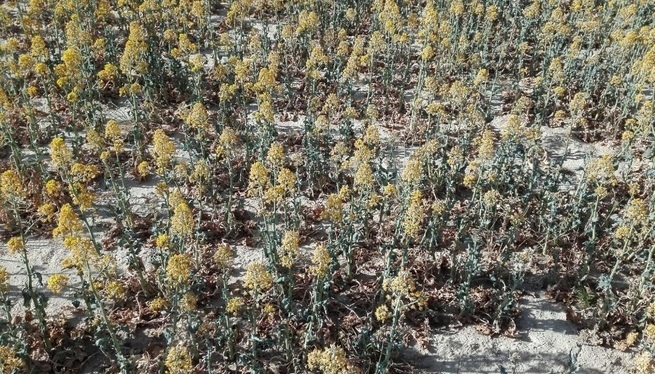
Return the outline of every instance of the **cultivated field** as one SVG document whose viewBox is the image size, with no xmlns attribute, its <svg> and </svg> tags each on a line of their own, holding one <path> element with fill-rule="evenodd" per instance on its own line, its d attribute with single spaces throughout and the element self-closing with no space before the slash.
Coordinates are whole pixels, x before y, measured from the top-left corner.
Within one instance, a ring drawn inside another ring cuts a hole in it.
<svg viewBox="0 0 655 374">
<path fill-rule="evenodd" d="M 522 1 L 480 0 L 232 0 L 31 0 L 0 3 L 0 298 L 0 373 L 323 373 L 328 374 L 430 372 L 653 372 L 655 368 L 655 123 L 653 95 L 655 75 L 655 1 L 546 0 Z"/>
</svg>

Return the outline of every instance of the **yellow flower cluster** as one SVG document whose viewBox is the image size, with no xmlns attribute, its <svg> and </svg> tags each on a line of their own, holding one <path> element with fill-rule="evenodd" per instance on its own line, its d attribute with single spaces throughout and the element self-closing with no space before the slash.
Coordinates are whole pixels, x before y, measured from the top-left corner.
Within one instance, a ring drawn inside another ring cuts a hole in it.
<svg viewBox="0 0 655 374">
<path fill-rule="evenodd" d="M 376 308 L 375 314 L 376 318 L 379 322 L 383 323 L 388 320 L 391 316 L 391 315 L 388 308 L 386 304 L 383 304 Z"/>
<path fill-rule="evenodd" d="M 358 372 L 357 368 L 350 364 L 347 359 L 345 350 L 337 345 L 332 345 L 323 349 L 315 349 L 308 354 L 308 358 L 307 365 L 309 370 L 320 370 L 326 374 L 350 374 Z"/>
<path fill-rule="evenodd" d="M 130 32 L 122 55 L 120 59 L 120 68 L 124 75 L 143 74 L 148 70 L 148 64 L 146 60 L 147 46 L 146 32 L 144 27 L 137 21 L 132 21 L 130 24 Z"/>
<path fill-rule="evenodd" d="M 166 269 L 166 273 L 169 284 L 174 287 L 181 287 L 186 285 L 190 282 L 192 268 L 193 268 L 191 256 L 188 254 L 174 254 L 169 258 Z"/>
<path fill-rule="evenodd" d="M 329 195 L 325 204 L 325 208 L 322 214 L 322 218 L 328 220 L 333 223 L 338 223 L 342 221 L 343 215 L 343 209 L 344 203 L 341 194 L 334 193 Z"/>
<path fill-rule="evenodd" d="M 412 157 L 408 161 L 403 170 L 401 174 L 401 180 L 411 186 L 416 186 L 421 180 L 423 173 L 422 161 L 416 157 Z"/>
<path fill-rule="evenodd" d="M 248 289 L 255 292 L 262 292 L 267 290 L 272 287 L 273 282 L 273 278 L 271 274 L 267 271 L 265 266 L 261 263 L 257 262 L 252 262 L 248 267 L 245 275 L 244 282 L 244 286 Z"/>
<path fill-rule="evenodd" d="M 24 197 L 24 193 L 23 184 L 20 175 L 14 169 L 9 169 L 0 174 L 0 201 L 15 202 L 20 200 Z"/>
<path fill-rule="evenodd" d="M 265 165 L 261 162 L 257 161 L 251 167 L 249 177 L 248 196 L 262 196 L 264 190 L 268 187 L 270 183 L 270 179 L 269 172 Z"/>
<path fill-rule="evenodd" d="M 58 294 L 62 292 L 64 288 L 68 285 L 69 279 L 68 275 L 62 274 L 54 274 L 48 279 L 47 284 L 48 289 L 52 291 L 53 293 Z"/>
<path fill-rule="evenodd" d="M 65 237 L 78 235 L 82 232 L 83 228 L 82 222 L 71 206 L 70 204 L 64 204 L 60 209 L 58 219 L 58 223 L 57 227 L 53 231 L 53 236 L 56 237 L 60 236 Z"/>
<path fill-rule="evenodd" d="M 321 244 L 319 246 L 318 244 L 312 253 L 311 261 L 312 259 L 312 264 L 309 269 L 310 273 L 319 278 L 323 278 L 329 273 L 331 264 L 331 256 L 329 251 L 325 245 Z"/>
<path fill-rule="evenodd" d="M 223 129 L 219 138 L 219 143 L 216 148 L 215 153 L 220 157 L 228 157 L 232 155 L 235 147 L 238 141 L 238 137 L 235 131 L 230 127 L 225 126 Z"/>
<path fill-rule="evenodd" d="M 57 137 L 51 141 L 50 146 L 50 152 L 52 165 L 56 168 L 61 169 L 67 169 L 70 165 L 72 161 L 73 157 L 72 152 L 68 146 L 65 142 L 63 138 Z"/>
<path fill-rule="evenodd" d="M 182 345 L 178 345 L 171 347 L 167 355 L 164 363 L 168 373 L 173 374 L 188 374 L 192 373 L 193 369 L 192 357 L 186 348 Z"/>
<path fill-rule="evenodd" d="M 119 153 L 123 151 L 124 145 L 123 137 L 122 132 L 120 126 L 117 121 L 113 120 L 109 120 L 105 127 L 105 138 L 112 143 L 113 151 Z"/>
<path fill-rule="evenodd" d="M 367 163 L 361 163 L 354 176 L 353 185 L 355 190 L 364 192 L 371 191 L 373 187 L 374 179 L 373 172 L 370 164 L 366 162 Z"/>
<path fill-rule="evenodd" d="M 383 289 L 391 294 L 386 297 L 389 299 L 393 296 L 394 297 L 404 299 L 411 302 L 411 307 L 422 309 L 427 306 L 427 298 L 422 292 L 418 291 L 415 283 L 410 273 L 406 270 L 401 270 L 395 277 L 387 278 L 383 281 Z"/>
<path fill-rule="evenodd" d="M 272 142 L 267 153 L 266 160 L 268 164 L 272 169 L 276 170 L 280 168 L 284 165 L 285 157 L 284 149 L 281 143 L 277 142 Z"/>
<path fill-rule="evenodd" d="M 161 176 L 170 165 L 173 157 L 176 150 L 175 145 L 162 129 L 157 129 L 153 135 L 153 143 L 152 154 L 155 159 L 155 162 L 157 167 L 157 171 Z"/>
<path fill-rule="evenodd" d="M 24 250 L 25 250 L 25 244 L 22 238 L 20 237 L 11 237 L 7 243 L 7 247 L 9 252 L 13 254 L 20 252 Z"/>
<path fill-rule="evenodd" d="M 4 297 L 8 293 L 10 288 L 9 279 L 9 274 L 7 270 L 4 266 L 0 265 L 0 297 Z"/>
<path fill-rule="evenodd" d="M 226 306 L 226 312 L 231 313 L 229 314 L 237 315 L 239 311 L 243 306 L 244 302 L 243 298 L 239 297 L 233 297 L 229 299 L 228 300 Z"/>
<path fill-rule="evenodd" d="M 189 125 L 191 128 L 199 130 L 206 131 L 209 129 L 209 115 L 205 107 L 201 102 L 196 102 L 193 106 L 184 119 L 185 123 Z"/>
<path fill-rule="evenodd" d="M 227 244 L 219 244 L 215 252 L 213 257 L 214 261 L 218 268 L 222 271 L 229 271 L 232 264 L 234 260 L 235 255 L 231 247 Z"/>
<path fill-rule="evenodd" d="M 16 349 L 7 345 L 0 345 L 0 368 L 2 368 L 2 371 L 6 373 L 13 373 L 20 372 L 20 370 L 25 369 L 23 361 L 16 355 Z"/>
<path fill-rule="evenodd" d="M 403 226 L 404 234 L 409 238 L 416 238 L 419 232 L 422 223 L 425 217 L 425 213 L 423 208 L 421 191 L 415 190 L 407 197 L 407 210 L 403 222 Z"/>
<path fill-rule="evenodd" d="M 282 241 L 278 254 L 280 257 L 280 263 L 283 267 L 287 268 L 291 268 L 295 260 L 299 254 L 299 249 L 300 237 L 298 231 L 287 231 L 284 235 Z"/>
<path fill-rule="evenodd" d="M 116 281 L 110 281 L 104 288 L 104 293 L 109 300 L 118 301 L 124 299 L 126 294 L 126 290 L 124 286 L 120 282 Z"/>
<path fill-rule="evenodd" d="M 614 186 L 618 181 L 615 175 L 615 170 L 612 158 L 610 155 L 605 155 L 598 158 L 594 159 L 589 162 L 585 170 L 585 178 L 587 182 L 602 186 Z"/>
</svg>

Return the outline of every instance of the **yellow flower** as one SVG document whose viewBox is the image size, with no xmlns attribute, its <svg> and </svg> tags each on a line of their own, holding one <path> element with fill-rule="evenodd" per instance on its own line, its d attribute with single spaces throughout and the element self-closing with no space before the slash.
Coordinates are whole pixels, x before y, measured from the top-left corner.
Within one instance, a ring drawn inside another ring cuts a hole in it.
<svg viewBox="0 0 655 374">
<path fill-rule="evenodd" d="M 75 268 L 83 273 L 87 271 L 87 265 L 95 264 L 102 268 L 109 258 L 109 257 L 104 258 L 99 257 L 97 252 L 93 244 L 90 239 L 76 236 L 69 236 L 64 238 L 64 247 L 70 251 L 70 256 L 61 263 L 64 268 Z"/>
<path fill-rule="evenodd" d="M 81 211 L 85 211 L 91 209 L 96 198 L 96 196 L 90 188 L 82 183 L 76 182 L 69 186 L 69 191 L 73 201 L 73 203 L 77 205 Z"/>
<path fill-rule="evenodd" d="M 283 267 L 287 268 L 291 268 L 293 264 L 299 253 L 299 247 L 300 237 L 298 231 L 289 231 L 285 232 L 279 252 L 280 258 L 280 263 Z"/>
<path fill-rule="evenodd" d="M 494 134 L 492 130 L 488 130 L 483 133 L 479 148 L 478 149 L 478 155 L 481 160 L 492 160 L 495 154 L 494 149 Z"/>
<path fill-rule="evenodd" d="M 62 54 L 62 60 L 68 72 L 79 72 L 82 66 L 83 59 L 81 53 L 75 48 L 67 48 Z"/>
<path fill-rule="evenodd" d="M 487 7 L 485 18 L 486 22 L 493 22 L 497 19 L 498 15 L 498 9 L 496 5 L 491 5 Z"/>
<path fill-rule="evenodd" d="M 16 355 L 16 348 L 5 345 L 1 345 L 0 348 L 0 366 L 5 373 L 11 373 L 20 372 L 24 367 L 23 361 L 18 357 Z"/>
<path fill-rule="evenodd" d="M 237 144 L 238 138 L 238 137 L 235 131 L 230 127 L 225 126 L 227 127 L 224 127 L 219 138 L 219 142 L 221 146 L 225 149 L 230 149 Z"/>
<path fill-rule="evenodd" d="M 156 247 L 161 249 L 164 248 L 168 247 L 170 239 L 168 235 L 166 234 L 159 234 L 156 239 L 155 242 Z"/>
<path fill-rule="evenodd" d="M 89 164 L 78 163 L 74 163 L 70 169 L 70 175 L 74 182 L 83 183 L 87 183 L 91 181 L 98 175 L 100 171 L 95 165 Z"/>
<path fill-rule="evenodd" d="M 214 261 L 218 267 L 220 269 L 224 271 L 229 269 L 232 264 L 234 260 L 235 255 L 231 248 L 228 244 L 219 244 L 213 257 Z"/>
<path fill-rule="evenodd" d="M 625 217 L 634 224 L 637 224 L 641 223 L 646 224 L 648 220 L 648 205 L 643 199 L 635 198 L 629 201 L 625 214 Z"/>
<path fill-rule="evenodd" d="M 265 317 L 270 318 L 272 318 L 274 315 L 276 311 L 276 309 L 274 305 L 270 303 L 266 303 L 263 307 L 262 309 L 262 313 Z"/>
<path fill-rule="evenodd" d="M 187 34 L 181 33 L 178 36 L 178 46 L 181 53 L 187 55 L 191 53 L 195 53 L 197 50 L 197 46 L 193 43 L 189 39 Z"/>
<path fill-rule="evenodd" d="M 266 167 L 262 162 L 256 161 L 251 167 L 249 177 L 249 181 L 248 192 L 249 196 L 254 196 L 257 194 L 262 194 L 264 189 L 267 188 L 270 183 L 269 171 Z"/>
<path fill-rule="evenodd" d="M 284 165 L 285 155 L 283 146 L 278 142 L 273 142 L 270 146 L 268 151 L 266 160 L 270 166 L 274 169 L 279 169 Z"/>
<path fill-rule="evenodd" d="M 186 202 L 181 201 L 177 204 L 174 210 L 173 218 L 172 216 L 171 221 L 171 234 L 180 236 L 184 237 L 188 237 L 192 236 L 195 222 L 193 216 L 191 209 Z"/>
<path fill-rule="evenodd" d="M 486 207 L 489 208 L 495 207 L 498 202 L 501 198 L 500 194 L 497 190 L 493 189 L 488 191 L 483 195 L 483 202 Z"/>
<path fill-rule="evenodd" d="M 340 194 L 330 194 L 327 199 L 325 206 L 325 209 L 322 214 L 322 219 L 327 219 L 333 223 L 337 223 L 340 222 L 343 216 L 343 200 Z"/>
<path fill-rule="evenodd" d="M 616 184 L 618 180 L 614 174 L 615 172 L 613 161 L 611 155 L 605 155 L 590 161 L 585 170 L 585 178 L 588 183 L 592 183 L 603 186 L 609 185 L 612 186 Z"/>
<path fill-rule="evenodd" d="M 31 97 L 35 97 L 38 93 L 38 88 L 35 86 L 32 85 L 27 88 L 27 94 Z"/>
<path fill-rule="evenodd" d="M 581 114 L 585 107 L 586 107 L 587 95 L 588 94 L 581 92 L 579 92 L 574 95 L 574 97 L 569 104 L 569 109 L 571 113 L 576 114 Z"/>
<path fill-rule="evenodd" d="M 138 21 L 132 21 L 130 24 L 130 32 L 122 55 L 120 58 L 120 67 L 123 73 L 127 75 L 136 74 L 142 74 L 147 71 L 148 65 L 145 59 L 147 51 L 146 32 L 144 27 Z"/>
<path fill-rule="evenodd" d="M 243 307 L 244 303 L 243 299 L 240 297 L 233 297 L 229 299 L 228 299 L 226 307 L 226 312 L 230 313 L 234 315 L 237 315 L 240 309 Z"/>
<path fill-rule="evenodd" d="M 58 220 L 58 225 L 53 231 L 53 236 L 69 236 L 78 234 L 82 232 L 83 228 L 82 222 L 77 215 L 73 209 L 69 204 L 65 204 L 60 210 Z"/>
<path fill-rule="evenodd" d="M 252 262 L 248 267 L 245 275 L 244 282 L 244 286 L 252 291 L 262 292 L 267 290 L 272 287 L 273 282 L 273 278 L 271 274 L 267 271 L 265 266 L 259 262 Z"/>
<path fill-rule="evenodd" d="M 105 148 L 105 143 L 103 138 L 100 134 L 99 132 L 92 128 L 88 128 L 86 134 L 86 141 L 88 145 L 96 151 Z"/>
<path fill-rule="evenodd" d="M 317 245 L 312 254 L 312 264 L 309 269 L 310 273 L 314 275 L 319 278 L 321 278 L 327 275 L 330 269 L 331 261 L 331 257 L 329 251 L 325 245 Z"/>
<path fill-rule="evenodd" d="M 318 349 L 311 351 L 308 355 L 308 369 L 312 370 L 317 369 L 322 371 L 326 374 L 339 374 L 354 373 L 358 370 L 348 362 L 345 351 L 344 349 L 333 344 L 330 346 L 322 350 Z"/>
<path fill-rule="evenodd" d="M 283 189 L 284 193 L 288 195 L 292 195 L 295 190 L 296 178 L 293 172 L 286 168 L 282 168 L 279 173 L 277 179 L 278 185 Z"/>
<path fill-rule="evenodd" d="M 376 308 L 375 314 L 376 318 L 379 322 L 383 323 L 389 319 L 390 317 L 390 313 L 388 307 L 384 304 Z"/>
<path fill-rule="evenodd" d="M 53 293 L 57 294 L 61 293 L 64 288 L 68 285 L 69 279 L 68 275 L 62 274 L 54 274 L 48 279 L 47 284 L 48 289 L 52 291 Z"/>
<path fill-rule="evenodd" d="M 110 300 L 117 301 L 124 299 L 126 294 L 126 290 L 124 286 L 120 282 L 116 281 L 111 281 L 105 286 L 104 290 L 105 294 Z"/>
<path fill-rule="evenodd" d="M 393 184 L 387 184 L 383 189 L 383 194 L 385 198 L 390 199 L 396 196 L 397 194 L 397 189 L 395 185 Z"/>
<path fill-rule="evenodd" d="M 653 373 L 653 370 L 655 366 L 651 355 L 648 351 L 644 350 L 637 355 L 633 360 L 634 366 L 634 371 L 639 374 L 649 374 Z"/>
<path fill-rule="evenodd" d="M 302 10 L 298 17 L 298 25 L 295 31 L 298 36 L 306 31 L 315 29 L 319 23 L 319 17 L 314 11 L 308 12 L 306 10 Z"/>
<path fill-rule="evenodd" d="M 0 174 L 0 199 L 6 200 L 10 200 L 14 199 L 19 200 L 24 197 L 24 191 L 20 176 L 15 170 L 9 169 Z"/>
<path fill-rule="evenodd" d="M 105 126 L 105 137 L 109 140 L 114 141 L 120 139 L 122 139 L 122 134 L 120 126 L 117 121 L 113 120 L 109 120 Z"/>
<path fill-rule="evenodd" d="M 52 163 L 55 168 L 59 168 L 66 169 L 71 164 L 73 156 L 72 152 L 68 146 L 62 138 L 56 137 L 51 141 L 50 146 L 50 150 Z"/>
<path fill-rule="evenodd" d="M 422 223 L 425 217 L 425 213 L 423 209 L 421 192 L 417 190 L 414 190 L 407 199 L 408 207 L 403 222 L 403 229 L 406 236 L 410 238 L 416 238 L 419 232 L 421 223 Z"/>
<path fill-rule="evenodd" d="M 173 209 L 178 205 L 183 202 L 187 203 L 184 197 L 179 188 L 175 188 L 169 193 L 168 198 L 168 203 L 170 208 Z"/>
<path fill-rule="evenodd" d="M 279 204 L 283 202 L 284 194 L 284 189 L 280 186 L 273 186 L 266 190 L 265 195 L 264 193 L 263 199 L 266 203 L 271 204 Z"/>
<path fill-rule="evenodd" d="M 166 273 L 169 283 L 174 287 L 187 285 L 190 280 L 192 268 L 192 260 L 190 254 L 175 254 L 170 257 L 166 269 Z"/>
<path fill-rule="evenodd" d="M 152 300 L 147 303 L 148 307 L 152 312 L 156 313 L 167 308 L 168 304 L 168 303 L 165 298 L 159 297 Z"/>
<path fill-rule="evenodd" d="M 193 171 L 189 177 L 189 181 L 193 183 L 197 183 L 200 188 L 205 188 L 205 183 L 209 179 L 210 175 L 209 165 L 206 160 L 200 159 L 196 164 Z"/>
<path fill-rule="evenodd" d="M 14 254 L 25 249 L 25 244 L 22 239 L 23 238 L 17 237 L 11 237 L 7 243 L 7 246 L 10 253 Z"/>
<path fill-rule="evenodd" d="M 649 323 L 645 328 L 643 331 L 644 336 L 648 341 L 653 342 L 655 341 L 655 324 L 651 323 Z"/>
<path fill-rule="evenodd" d="M 137 171 L 140 177 L 143 178 L 147 177 L 149 175 L 150 171 L 150 163 L 146 161 L 141 161 L 137 166 Z"/>
<path fill-rule="evenodd" d="M 447 208 L 445 202 L 442 200 L 438 200 L 434 201 L 431 207 L 432 211 L 432 213 L 436 216 L 440 216 L 444 213 L 445 213 Z"/>
<path fill-rule="evenodd" d="M 463 180 L 462 184 L 467 187 L 470 188 L 472 188 L 477 180 L 477 176 L 473 173 L 471 172 L 467 172 L 464 177 Z"/>
<path fill-rule="evenodd" d="M 421 53 L 421 60 L 424 61 L 428 61 L 432 59 L 435 55 L 434 49 L 433 49 L 431 45 L 428 45 L 424 47 Z"/>
<path fill-rule="evenodd" d="M 153 135 L 153 145 L 152 152 L 157 168 L 159 174 L 163 174 L 166 169 L 170 164 L 173 156 L 175 152 L 175 146 L 173 142 L 166 134 L 162 129 L 156 129 Z"/>
<path fill-rule="evenodd" d="M 9 280 L 9 274 L 7 270 L 4 266 L 0 265 L 0 295 L 6 295 L 9 291 L 10 287 Z"/>
<path fill-rule="evenodd" d="M 483 68 L 478 71 L 478 72 L 473 82 L 474 86 L 478 86 L 488 81 L 488 70 Z"/>
<path fill-rule="evenodd" d="M 189 58 L 188 62 L 192 72 L 196 73 L 202 71 L 206 62 L 206 58 L 201 54 L 197 53 L 196 54 L 192 54 Z"/>
<path fill-rule="evenodd" d="M 42 37 L 38 35 L 31 38 L 31 45 L 30 54 L 33 58 L 41 60 L 47 60 L 49 56 L 49 52 L 47 47 Z"/>
<path fill-rule="evenodd" d="M 99 86 L 103 86 L 107 83 L 115 81 L 118 76 L 119 72 L 118 67 L 111 63 L 107 63 L 102 70 L 97 73 L 97 76 L 99 80 Z"/>
<path fill-rule="evenodd" d="M 209 127 L 209 121 L 208 123 L 209 116 L 207 110 L 201 102 L 196 102 L 193 106 L 184 120 L 186 124 L 187 124 L 192 128 L 206 131 Z"/>
<path fill-rule="evenodd" d="M 416 290 L 416 285 L 410 273 L 406 270 L 402 270 L 394 277 L 388 278 L 383 281 L 383 289 L 396 297 L 406 299 L 409 301 L 414 302 L 419 308 L 423 308 L 427 304 L 427 300 L 424 294 Z"/>
<path fill-rule="evenodd" d="M 37 63 L 34 70 L 35 70 L 35 72 L 41 76 L 45 76 L 47 74 L 48 70 L 48 68 L 46 64 L 41 62 L 42 63 Z"/>
<path fill-rule="evenodd" d="M 187 312 L 192 311 L 196 309 L 197 305 L 198 298 L 193 294 L 189 292 L 186 292 L 180 300 L 179 303 L 180 309 L 185 312 Z"/>
<path fill-rule="evenodd" d="M 192 359 L 191 355 L 185 347 L 181 345 L 178 345 L 171 348 L 170 349 L 165 360 L 165 366 L 168 371 L 167 372 L 171 374 L 188 374 L 192 373 L 193 368 Z"/>
<path fill-rule="evenodd" d="M 401 174 L 401 180 L 411 185 L 415 185 L 419 183 L 421 179 L 423 172 L 422 164 L 421 160 L 413 156 L 407 163 Z"/>
<path fill-rule="evenodd" d="M 355 174 L 354 178 L 353 185 L 356 190 L 370 190 L 373 186 L 373 182 L 374 182 L 372 169 L 368 163 L 362 163 Z"/>
</svg>

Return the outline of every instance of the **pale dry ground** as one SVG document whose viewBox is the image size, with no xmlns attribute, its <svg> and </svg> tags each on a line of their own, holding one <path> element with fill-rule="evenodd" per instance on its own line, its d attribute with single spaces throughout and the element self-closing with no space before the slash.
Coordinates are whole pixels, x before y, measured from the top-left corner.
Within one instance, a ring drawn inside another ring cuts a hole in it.
<svg viewBox="0 0 655 374">
<path fill-rule="evenodd" d="M 574 325 L 566 320 L 566 315 L 562 307 L 541 296 L 524 297 L 522 307 L 523 313 L 518 323 L 518 338 L 499 337 L 495 338 L 480 334 L 473 325 L 452 331 L 435 331 L 427 351 L 411 348 L 403 353 L 403 360 L 416 366 L 418 372 L 435 373 L 500 373 L 504 372 L 559 373 L 567 372 L 571 367 L 568 361 L 571 354 L 579 351 L 577 358 L 581 373 L 616 373 L 629 371 L 633 354 L 586 344 Z M 582 176 L 586 159 L 614 153 L 616 149 L 606 144 L 588 144 L 571 137 L 568 128 L 542 128 L 542 139 L 546 156 L 544 162 L 551 162 L 558 157 L 564 157 L 562 167 L 572 173 L 577 180 Z M 60 262 L 68 255 L 60 239 L 32 239 L 27 240 L 28 259 L 46 283 L 48 277 L 61 271 Z M 5 244 L 0 244 L 0 261 L 10 272 L 11 296 L 14 303 L 11 314 L 19 315 L 23 313 L 21 290 L 25 284 L 26 274 L 19 255 L 8 254 Z M 50 298 L 47 309 L 49 315 L 60 317 L 76 315 L 72 305 L 73 293 L 70 288 L 60 295 L 54 295 L 43 286 L 44 291 Z M 142 211 L 154 201 L 154 183 L 141 184 L 131 181 L 129 185 L 132 204 L 136 211 Z M 254 248 L 237 246 L 235 268 L 230 284 L 242 276 L 245 268 L 250 262 L 263 260 L 262 252 Z M 279 133 L 288 133 L 302 130 L 302 117 L 292 121 L 278 123 Z M 122 122 L 129 121 L 130 116 L 128 108 L 118 107 L 107 110 L 106 116 Z M 403 165 L 417 147 L 403 147 L 399 145 L 395 154 L 397 165 Z M 504 127 L 507 116 L 499 116 L 490 124 L 499 133 Z M 116 253 L 122 271 L 126 270 L 126 251 L 119 248 Z M 380 136 L 383 142 L 396 141 L 389 129 L 380 128 Z M 79 285 L 74 274 L 69 272 L 72 287 Z M 144 263 L 149 266 L 148 253 L 143 253 Z M 187 154 L 178 154 L 181 159 L 189 158 Z M 356 123 L 355 127 L 361 131 L 361 123 Z"/>
<path fill-rule="evenodd" d="M 627 373 L 632 365 L 633 353 L 589 345 L 574 325 L 566 320 L 566 314 L 562 307 L 540 295 L 524 297 L 521 304 L 522 316 L 517 322 L 518 332 L 516 338 L 500 337 L 494 338 L 480 334 L 472 325 L 455 331 L 438 331 L 432 337 L 427 351 L 413 348 L 406 351 L 402 359 L 415 365 L 417 373 L 571 373 L 577 364 L 578 373 Z"/>
</svg>

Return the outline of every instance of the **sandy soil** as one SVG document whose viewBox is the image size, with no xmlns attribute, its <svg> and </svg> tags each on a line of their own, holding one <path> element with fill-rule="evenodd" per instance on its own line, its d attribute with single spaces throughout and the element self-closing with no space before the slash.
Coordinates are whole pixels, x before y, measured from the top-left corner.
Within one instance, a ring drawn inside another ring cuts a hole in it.
<svg viewBox="0 0 655 374">
<path fill-rule="evenodd" d="M 406 351 L 402 357 L 405 361 L 414 365 L 418 373 L 574 373 L 577 367 L 579 373 L 614 373 L 627 372 L 631 366 L 633 354 L 587 344 L 575 326 L 566 319 L 566 314 L 562 307 L 540 295 L 523 298 L 522 305 L 522 315 L 517 324 L 517 338 L 500 337 L 494 338 L 479 333 L 473 325 L 454 331 L 437 331 L 432 337 L 428 351 L 413 348 Z"/>
</svg>

